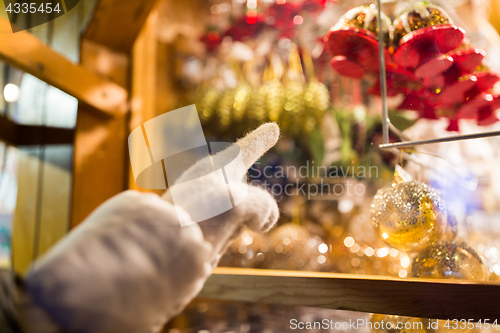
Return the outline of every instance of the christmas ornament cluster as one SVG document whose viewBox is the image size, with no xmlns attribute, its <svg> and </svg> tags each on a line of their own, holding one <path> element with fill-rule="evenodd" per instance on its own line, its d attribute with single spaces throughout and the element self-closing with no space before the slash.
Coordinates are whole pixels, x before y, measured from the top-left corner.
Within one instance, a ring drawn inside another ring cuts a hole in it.
<svg viewBox="0 0 500 333">
<path fill-rule="evenodd" d="M 226 137 L 237 137 L 264 122 L 277 122 L 287 137 L 301 138 L 319 125 L 325 111 L 331 107 L 329 89 L 325 84 L 325 72 L 323 68 L 327 66 L 327 58 L 322 37 L 329 26 L 325 17 L 333 16 L 335 0 L 312 0 L 284 1 L 237 2 L 212 5 L 206 32 L 200 39 L 203 43 L 205 66 L 214 68 L 213 73 L 208 73 L 201 79 L 191 80 L 197 85 L 196 94 L 189 93 L 189 101 L 196 104 L 202 122 L 212 135 Z"/>
<path fill-rule="evenodd" d="M 488 273 L 479 256 L 467 243 L 457 237 L 458 230 L 456 221 L 440 197 L 435 190 L 423 183 L 410 180 L 410 177 L 401 167 L 397 166 L 393 182 L 390 186 L 380 189 L 374 197 L 371 207 L 371 221 L 378 235 L 388 244 L 402 251 L 411 253 L 413 257 L 411 268 L 412 276 L 418 278 L 460 279 L 482 281 L 488 280 Z"/>
<path fill-rule="evenodd" d="M 219 263 L 221 267 L 234 267 L 344 273 L 366 275 L 379 275 L 397 277 L 406 277 L 410 263 L 410 257 L 405 253 L 385 244 L 372 230 L 365 229 L 371 227 L 370 222 L 366 217 L 369 209 L 369 200 L 362 204 L 357 205 L 347 199 L 340 203 L 333 201 L 316 201 L 311 204 L 305 197 L 297 196 L 284 197 L 279 203 L 281 214 L 279 225 L 267 234 L 258 234 L 246 229 L 229 247 Z"/>
<path fill-rule="evenodd" d="M 326 6 L 332 0 L 313 0 L 293 1 L 279 0 L 265 7 L 265 2 L 261 3 L 239 15 L 235 15 L 228 26 L 224 27 L 210 29 L 200 40 L 206 44 L 207 51 L 211 52 L 215 51 L 222 42 L 225 37 L 229 37 L 234 41 L 243 41 L 248 38 L 253 38 L 260 34 L 270 31 L 277 33 L 277 38 L 296 38 L 298 34 L 296 26 L 301 25 L 304 21 L 303 15 L 318 15 Z"/>
<path fill-rule="evenodd" d="M 500 107 L 500 96 L 494 93 L 493 88 L 500 78 L 497 74 L 491 73 L 482 61 L 486 54 L 483 50 L 471 46 L 465 35 L 465 31 L 454 23 L 442 8 L 425 2 L 417 2 L 392 21 L 383 13 L 380 18 L 383 39 L 386 68 L 387 96 L 405 95 L 404 101 L 396 109 L 417 111 L 420 118 L 438 119 L 446 117 L 449 121 L 448 131 L 459 131 L 458 119 L 475 119 L 478 125 L 489 125 L 498 121 L 495 111 Z M 337 72 L 344 76 L 359 79 L 363 78 L 372 82 L 369 92 L 375 95 L 381 95 L 378 34 L 379 30 L 377 22 L 378 12 L 374 5 L 353 8 L 343 15 L 337 24 L 332 27 L 325 38 L 327 48 L 332 56 L 331 65 Z"/>
<path fill-rule="evenodd" d="M 479 281 L 488 281 L 488 272 L 481 258 L 471 246 L 457 236 L 458 230 L 457 223 L 445 204 L 435 190 L 423 183 L 411 180 L 409 175 L 397 165 L 393 182 L 390 186 L 380 189 L 374 197 L 371 207 L 371 221 L 378 235 L 388 244 L 400 250 L 411 253 L 411 277 L 433 279 L 453 279 Z M 372 332 L 405 332 L 404 328 L 396 328 L 398 323 L 426 322 L 426 319 L 390 315 L 374 314 L 370 317 L 372 322 L 378 322 L 382 321 L 393 324 L 393 329 L 379 329 Z M 428 325 L 423 325 L 423 332 L 427 332 Z M 445 323 L 440 321 L 439 325 L 443 327 Z"/>
<path fill-rule="evenodd" d="M 293 222 L 284 223 L 266 235 L 258 234 L 246 229 L 229 247 L 219 263 L 219 266 L 230 267 L 308 271 L 379 275 L 398 277 L 405 269 L 401 267 L 401 262 L 409 262 L 408 256 L 403 252 L 383 245 L 379 247 L 362 246 L 344 233 L 347 228 L 337 225 L 326 234 L 320 236 L 317 232 L 320 226 L 317 222 L 308 221 L 300 223 Z"/>
<path fill-rule="evenodd" d="M 328 88 L 315 77 L 311 57 L 302 53 L 302 58 L 297 47 L 289 53 L 287 62 L 283 62 L 277 54 L 271 54 L 267 60 L 262 74 L 262 78 L 258 84 L 250 84 L 240 68 L 237 69 L 239 80 L 234 88 L 228 87 L 222 91 L 209 81 L 198 88 L 195 97 L 195 102 L 202 124 L 208 128 L 212 128 L 219 134 L 227 132 L 244 133 L 261 124 L 269 121 L 279 123 L 280 127 L 287 135 L 298 136 L 308 132 L 320 124 L 323 116 L 330 106 L 330 94 Z M 303 71 L 303 65 L 304 61 L 309 70 Z"/>
</svg>

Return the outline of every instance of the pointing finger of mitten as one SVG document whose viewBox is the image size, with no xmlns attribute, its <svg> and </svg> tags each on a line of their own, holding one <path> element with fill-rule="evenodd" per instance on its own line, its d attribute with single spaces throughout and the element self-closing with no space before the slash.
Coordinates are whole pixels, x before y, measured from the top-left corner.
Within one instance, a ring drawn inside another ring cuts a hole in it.
<svg viewBox="0 0 500 333">
<path fill-rule="evenodd" d="M 227 176 L 227 179 L 231 182 L 240 182 L 251 166 L 267 151 L 274 146 L 279 138 L 279 127 L 274 123 L 269 123 L 261 126 L 243 138 L 236 142 L 236 145 L 233 145 L 217 154 L 213 158 L 214 164 L 216 169 L 223 167 Z"/>
<path fill-rule="evenodd" d="M 235 239 L 244 225 L 255 231 L 262 232 L 268 231 L 278 221 L 279 213 L 277 203 L 270 193 L 260 188 L 241 184 L 240 189 L 242 192 L 246 186 L 248 193 L 244 200 L 234 208 L 224 213 L 213 218 L 199 223 L 199 225 L 204 235 L 205 240 L 213 245 L 215 257 L 216 262 L 225 250 L 231 241 Z M 233 193 L 236 190 L 233 186 Z"/>
<path fill-rule="evenodd" d="M 260 157 L 277 143 L 280 134 L 280 130 L 277 124 L 273 123 L 268 123 L 262 125 L 258 128 L 243 138 L 237 141 L 237 143 L 241 150 L 245 167 L 247 171 Z"/>
<path fill-rule="evenodd" d="M 268 150 L 275 145 L 279 138 L 279 127 L 274 123 L 268 123 L 261 126 L 236 143 L 240 148 L 242 160 L 236 158 L 238 154 L 233 145 L 212 157 L 217 169 L 223 167 L 228 178 L 231 182 L 240 181 L 246 173 L 249 168 Z M 188 179 L 193 179 L 197 176 L 202 176 L 206 174 L 206 161 L 209 157 L 197 162 L 185 172 L 181 176 L 176 183 L 181 183 Z M 171 193 L 168 191 L 161 197 L 166 200 L 172 203 Z"/>
</svg>

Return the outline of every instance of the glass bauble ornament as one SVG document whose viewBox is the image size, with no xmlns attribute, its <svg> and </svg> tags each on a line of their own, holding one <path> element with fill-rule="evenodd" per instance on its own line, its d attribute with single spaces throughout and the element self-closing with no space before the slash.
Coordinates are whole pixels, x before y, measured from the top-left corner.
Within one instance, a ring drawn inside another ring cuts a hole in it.
<svg viewBox="0 0 500 333">
<path fill-rule="evenodd" d="M 232 242 L 219 262 L 219 266 L 224 267 L 236 267 L 251 268 L 258 267 L 264 259 L 264 256 L 261 250 L 267 250 L 266 239 L 266 235 L 261 233 L 257 233 L 247 229 L 245 229 L 233 243 Z"/>
<path fill-rule="evenodd" d="M 380 189 L 374 197 L 371 207 L 371 221 L 378 235 L 387 243 L 400 250 L 410 252 L 423 250 L 439 240 L 444 233 L 447 222 L 447 214 L 445 204 L 432 188 L 420 182 L 412 181 L 404 181 L 396 171 L 394 183 L 390 186 Z"/>
<path fill-rule="evenodd" d="M 429 329 L 429 320 L 420 318 L 393 315 L 374 314 L 370 315 L 371 331 L 373 333 L 421 333 L 434 332 Z"/>
<path fill-rule="evenodd" d="M 480 281 L 484 281 L 488 280 L 488 273 L 479 256 L 467 243 L 460 239 L 449 241 L 439 241 L 432 246 L 415 257 L 412 264 L 412 276 L 418 278 L 425 278 L 458 279 Z"/>
<path fill-rule="evenodd" d="M 231 122 L 231 115 L 233 107 L 235 94 L 235 89 L 227 89 L 223 92 L 219 101 L 218 106 L 216 110 L 218 124 L 217 125 L 218 129 L 225 130 L 230 126 Z"/>
<path fill-rule="evenodd" d="M 222 94 L 217 88 L 209 87 L 205 89 L 200 89 L 200 91 L 197 95 L 199 96 L 196 99 L 196 105 L 199 115 L 200 119 L 202 123 L 207 123 L 214 113 L 218 102 Z"/>
<path fill-rule="evenodd" d="M 283 109 L 285 97 L 285 91 L 283 85 L 280 80 L 276 79 L 271 79 L 273 80 L 267 82 L 268 89 L 267 96 L 266 104 L 268 115 L 268 119 L 273 122 L 278 122 L 280 118 Z"/>
<path fill-rule="evenodd" d="M 415 4 L 396 18 L 393 23 L 394 29 L 394 42 L 397 46 L 402 38 L 413 31 L 423 28 L 431 26 L 449 24 L 453 23 L 452 21 L 442 8 L 428 3 L 428 2 L 423 1 Z"/>
<path fill-rule="evenodd" d="M 254 123 L 259 124 L 265 122 L 267 113 L 266 110 L 266 104 L 267 94 L 269 89 L 266 84 L 262 84 L 257 88 L 252 91 L 247 113 L 247 117 Z"/>
<path fill-rule="evenodd" d="M 328 50 L 333 57 L 330 63 L 333 68 L 342 75 L 354 78 L 361 78 L 368 73 L 374 74 L 379 72 L 378 39 L 378 31 L 377 22 L 378 12 L 375 5 L 356 7 L 345 13 L 334 27 L 332 27 L 325 38 Z M 389 28 L 391 24 L 390 19 L 386 16 L 382 14 L 382 29 L 384 36 L 384 42 L 388 44 L 390 39 Z M 388 63 L 389 61 L 388 54 L 385 54 Z"/>
<path fill-rule="evenodd" d="M 302 83 L 296 81 L 292 81 L 287 84 L 285 93 L 285 97 L 284 110 L 281 119 L 280 124 L 285 133 L 292 133 L 296 134 L 299 122 L 299 117 L 303 114 L 305 110 L 304 101 L 304 88 Z"/>
<path fill-rule="evenodd" d="M 322 243 L 309 233 L 306 227 L 293 223 L 289 223 L 281 226 L 270 232 L 267 239 L 268 251 L 264 252 L 265 258 L 262 264 L 263 268 L 271 269 L 294 270 L 309 270 L 316 271 L 321 261 L 317 258 L 323 254 L 318 251 L 318 246 Z"/>
<path fill-rule="evenodd" d="M 369 5 L 367 6 L 360 6 L 353 8 L 348 11 L 341 17 L 337 23 L 332 29 L 335 30 L 340 29 L 344 27 L 349 27 L 361 29 L 365 29 L 371 32 L 376 36 L 378 36 L 378 25 L 377 23 L 378 11 L 375 5 Z M 384 42 L 388 43 L 389 33 L 389 28 L 391 25 L 391 19 L 383 13 L 382 14 L 381 18 L 382 22 L 382 28 L 384 35 Z"/>
<path fill-rule="evenodd" d="M 330 105 L 330 93 L 326 85 L 316 79 L 312 79 L 307 86 L 304 96 L 306 111 L 304 122 L 303 125 L 306 131 L 313 129 L 315 124 L 320 124 L 323 117 Z"/>
<path fill-rule="evenodd" d="M 405 68 L 415 70 L 415 76 L 422 78 L 428 78 L 441 74 L 452 66 L 453 62 L 453 58 L 446 54 L 460 47 L 465 37 L 465 31 L 461 28 L 455 25 L 446 13 L 439 7 L 432 5 L 425 1 L 414 4 L 406 11 L 394 20 L 394 43 L 393 48 L 395 48 L 393 59 L 395 63 Z"/>
<path fill-rule="evenodd" d="M 234 121 L 238 123 L 242 121 L 246 114 L 250 99 L 252 91 L 251 86 L 245 82 L 241 82 L 236 88 L 236 92 L 234 96 L 233 112 L 232 116 Z"/>
</svg>

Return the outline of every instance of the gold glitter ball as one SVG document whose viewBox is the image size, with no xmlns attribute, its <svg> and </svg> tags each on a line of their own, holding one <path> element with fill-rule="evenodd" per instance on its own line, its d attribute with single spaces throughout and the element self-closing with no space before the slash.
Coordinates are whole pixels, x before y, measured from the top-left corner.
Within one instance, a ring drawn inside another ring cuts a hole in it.
<svg viewBox="0 0 500 333">
<path fill-rule="evenodd" d="M 433 278 L 458 279 L 480 281 L 484 281 L 488 280 L 488 273 L 479 256 L 469 245 L 462 240 L 459 239 L 451 241 L 439 241 L 430 248 L 415 257 L 412 264 L 412 276 L 419 278 Z"/>
<path fill-rule="evenodd" d="M 420 251 L 430 246 L 437 241 L 444 234 L 447 222 L 447 215 L 445 205 L 433 189 L 422 183 L 412 181 L 395 183 L 391 186 L 379 190 L 373 200 L 371 207 L 371 221 L 378 235 L 387 243 L 400 250 L 410 252 Z"/>
</svg>

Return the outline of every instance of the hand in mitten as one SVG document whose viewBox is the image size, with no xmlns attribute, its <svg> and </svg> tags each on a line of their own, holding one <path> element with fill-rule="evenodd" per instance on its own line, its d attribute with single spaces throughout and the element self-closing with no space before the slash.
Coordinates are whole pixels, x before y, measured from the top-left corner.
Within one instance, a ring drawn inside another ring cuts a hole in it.
<svg viewBox="0 0 500 333">
<path fill-rule="evenodd" d="M 241 182 L 250 167 L 271 147 L 275 144 L 279 136 L 279 129 L 277 125 L 270 123 L 262 126 L 238 141 L 237 145 L 241 151 L 241 160 L 235 159 L 236 151 L 231 147 L 215 155 L 213 159 L 220 166 L 224 166 L 225 176 L 230 185 L 232 199 L 245 197 L 244 201 L 228 211 L 213 218 L 202 221 L 198 224 L 202 230 L 206 241 L 210 242 L 214 249 L 213 264 L 216 265 L 230 243 L 238 235 L 241 228 L 245 225 L 254 231 L 266 231 L 271 228 L 277 219 L 279 214 L 275 200 L 271 198 L 270 194 L 263 189 L 253 186 L 248 186 L 245 182 Z M 187 191 L 189 198 L 179 201 L 187 212 L 196 212 L 202 204 L 213 205 L 217 200 L 217 196 L 226 196 L 226 188 L 221 189 L 216 178 L 208 178 L 203 191 L 196 188 Z M 199 178 L 205 174 L 205 164 L 202 159 L 178 178 L 177 183 L 183 183 L 187 180 Z M 172 197 L 169 189 L 162 197 L 172 203 Z"/>
<path fill-rule="evenodd" d="M 180 227 L 178 215 L 185 220 L 189 220 L 189 215 L 200 201 L 209 200 L 216 202 L 223 194 L 209 183 L 202 187 L 193 189 L 192 198 L 185 207 L 175 206 L 168 201 L 169 193 L 165 194 L 163 199 L 155 195 L 129 191 L 119 194 L 103 204 L 46 255 L 35 264 L 26 281 L 28 315 L 47 314 L 52 321 L 66 332 L 98 333 L 105 332 L 155 332 L 170 318 L 178 313 L 198 294 L 226 247 L 244 225 L 258 231 L 264 231 L 272 227 L 279 215 L 276 202 L 268 192 L 241 182 L 232 185 L 233 195 L 237 195 L 239 191 L 248 192 L 246 198 L 232 209 L 201 223 Z M 231 163 L 224 168 L 228 178 L 235 180 L 242 179 L 250 166 L 278 140 L 279 130 L 275 124 L 265 124 L 237 143 L 241 150 L 243 163 Z M 178 181 L 196 176 L 199 172 L 198 163 L 185 172 Z M 224 151 L 218 154 L 219 160 L 224 160 L 229 151 Z"/>
</svg>

